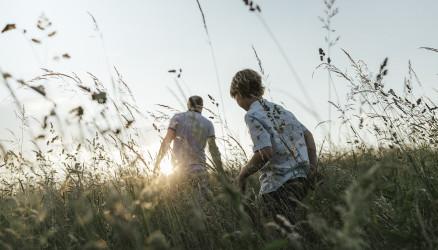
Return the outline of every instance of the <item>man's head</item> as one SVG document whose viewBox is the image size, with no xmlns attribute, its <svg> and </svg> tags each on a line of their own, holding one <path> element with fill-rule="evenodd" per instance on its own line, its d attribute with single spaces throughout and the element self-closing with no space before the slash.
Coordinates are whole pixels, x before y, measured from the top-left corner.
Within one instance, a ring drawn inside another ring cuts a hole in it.
<svg viewBox="0 0 438 250">
<path fill-rule="evenodd" d="M 191 96 L 188 100 L 187 106 L 188 110 L 201 112 L 203 107 L 203 99 L 199 96 Z"/>
<path fill-rule="evenodd" d="M 262 84 L 262 79 L 260 75 L 255 71 L 251 69 L 245 69 L 236 73 L 232 80 L 230 88 L 230 93 L 231 97 L 235 99 L 240 107 L 248 111 L 250 105 L 254 100 L 262 97 L 264 93 L 264 87 Z"/>
</svg>

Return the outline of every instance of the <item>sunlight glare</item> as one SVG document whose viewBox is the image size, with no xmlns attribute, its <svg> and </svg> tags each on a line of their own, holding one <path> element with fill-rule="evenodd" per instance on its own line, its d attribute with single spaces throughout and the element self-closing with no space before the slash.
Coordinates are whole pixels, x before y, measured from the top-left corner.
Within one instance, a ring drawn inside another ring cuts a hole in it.
<svg viewBox="0 0 438 250">
<path fill-rule="evenodd" d="M 170 159 L 168 159 L 167 157 L 163 159 L 160 165 L 160 171 L 163 175 L 167 176 L 172 174 L 174 173 L 174 169 L 171 163 Z"/>
</svg>

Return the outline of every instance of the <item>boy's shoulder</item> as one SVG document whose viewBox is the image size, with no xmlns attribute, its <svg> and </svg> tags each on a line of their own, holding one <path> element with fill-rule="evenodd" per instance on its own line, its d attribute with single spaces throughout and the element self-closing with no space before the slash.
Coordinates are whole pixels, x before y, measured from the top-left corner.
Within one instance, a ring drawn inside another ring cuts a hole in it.
<svg viewBox="0 0 438 250">
<path fill-rule="evenodd" d="M 268 101 L 264 99 L 261 99 L 252 104 L 251 109 L 247 111 L 246 116 L 250 117 L 254 117 L 259 118 L 266 117 L 272 110 L 276 104 Z"/>
<path fill-rule="evenodd" d="M 265 111 L 261 105 L 257 105 L 249 110 L 247 112 L 245 115 L 245 121 L 248 125 L 248 123 L 253 123 L 255 120 L 259 122 L 263 122 L 264 120 L 268 119 L 268 112 Z"/>
<path fill-rule="evenodd" d="M 246 114 L 245 115 L 245 121 L 248 121 L 252 119 L 261 118 L 259 117 L 263 116 L 262 110 L 261 110 L 257 108 L 253 108 L 253 109 L 248 110 Z"/>
</svg>

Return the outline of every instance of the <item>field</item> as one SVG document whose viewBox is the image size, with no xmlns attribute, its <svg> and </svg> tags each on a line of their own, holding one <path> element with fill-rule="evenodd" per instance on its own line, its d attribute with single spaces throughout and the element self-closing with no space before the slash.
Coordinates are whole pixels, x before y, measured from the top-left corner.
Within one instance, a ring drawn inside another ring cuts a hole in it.
<svg viewBox="0 0 438 250">
<path fill-rule="evenodd" d="M 159 249 L 177 248 L 186 249 L 278 249 L 282 247 L 302 249 L 310 248 L 381 249 L 392 247 L 400 248 L 435 249 L 438 244 L 438 171 L 436 107 L 427 99 L 410 100 L 396 96 L 393 90 L 383 90 L 378 80 L 365 77 L 359 66 L 357 79 L 341 76 L 350 79 L 353 93 L 364 96 L 374 113 L 369 113 L 367 118 L 374 121 L 371 132 L 380 143 L 371 147 L 361 140 L 360 132 L 368 125 L 348 111 L 343 112 L 346 124 L 351 125 L 351 146 L 332 152 L 319 152 L 319 170 L 324 176 L 324 182 L 311 192 L 301 205 L 304 219 L 293 226 L 286 221 L 282 224 L 262 221 L 257 207 L 258 180 L 252 177 L 248 193 L 244 196 L 236 189 L 235 178 L 247 159 L 232 137 L 226 138 L 232 155 L 226 162 L 226 177 L 211 171 L 212 187 L 212 198 L 202 211 L 193 198 L 192 189 L 169 176 L 153 177 L 147 170 L 152 161 L 137 153 L 135 137 L 128 141 L 115 131 L 101 131 L 69 153 L 61 147 L 48 147 L 43 151 L 36 151 L 35 161 L 25 159 L 19 150 L 2 152 L 2 166 L 18 177 L 2 181 L 4 187 L 1 194 L 0 220 L 1 232 L 0 240 L 3 248 L 29 249 L 34 248 L 62 249 L 77 248 L 102 249 L 138 249 L 142 248 Z M 49 145 L 62 138 L 48 121 L 48 135 L 40 137 Z M 118 163 L 107 154 L 105 147 L 109 143 L 119 149 L 122 161 Z M 61 178 L 56 176 L 53 166 L 62 167 L 67 174 Z M 87 160 L 79 160 L 83 151 L 92 152 Z M 335 73 L 340 73 L 333 65 L 326 65 Z M 381 72 L 386 69 L 382 63 Z M 385 109 L 384 115 L 378 112 Z M 121 119 L 126 115 L 119 113 Z"/>
<path fill-rule="evenodd" d="M 416 95 L 414 86 L 419 81 L 415 72 L 410 66 L 403 94 L 387 89 L 382 82 L 387 74 L 387 59 L 383 61 L 377 74 L 370 73 L 363 61 L 354 59 L 345 51 L 345 59 L 351 63 L 350 75 L 334 66 L 320 48 L 322 64 L 318 68 L 328 71 L 333 77 L 347 82 L 350 92 L 342 106 L 334 102 L 341 126 L 345 129 L 346 144 L 329 147 L 319 145 L 318 168 L 324 178 L 299 206 L 298 221 L 294 226 L 281 215 L 276 222 L 264 220 L 259 208 L 259 184 L 256 176 L 250 177 L 248 191 L 243 194 L 237 189 L 236 178 L 248 158 L 232 131 L 222 119 L 219 112 L 208 111 L 208 115 L 221 122 L 226 134 L 222 139 L 227 155 L 223 154 L 225 176 L 211 168 L 211 197 L 202 207 L 197 202 L 192 187 L 178 178 L 178 174 L 155 176 L 151 172 L 155 158 L 143 151 L 139 145 L 140 136 L 135 122 L 146 113 L 137 107 L 129 87 L 118 72 L 115 76 L 117 97 L 111 96 L 100 80 L 91 74 L 92 85 L 75 75 L 68 75 L 48 70 L 30 82 L 21 82 L 19 78 L 2 71 L 2 80 L 14 100 L 23 131 L 28 131 L 28 114 L 12 90 L 16 84 L 33 90 L 43 99 L 51 101 L 39 81 L 49 80 L 69 83 L 69 88 L 88 97 L 92 102 L 89 107 L 79 106 L 71 111 L 71 123 L 82 132 L 73 148 L 64 143 L 65 130 L 59 125 L 60 115 L 54 110 L 40 121 L 43 133 L 31 135 L 37 143 L 31 157 L 22 152 L 22 137 L 9 143 L 14 145 L 13 150 L 0 143 L 0 169 L 6 178 L 0 179 L 0 249 L 389 249 L 438 249 L 438 106 L 429 97 Z M 154 128 L 160 130 L 174 110 L 162 104 L 159 110 L 145 111 L 155 119 Z M 82 118 L 86 109 L 95 109 L 101 111 L 86 125 Z M 124 126 L 119 129 L 108 129 L 109 117 L 115 118 Z M 424 48 L 436 55 L 437 49 Z M 259 58 L 259 71 L 264 72 Z M 219 102 L 210 97 L 212 104 Z"/>
</svg>

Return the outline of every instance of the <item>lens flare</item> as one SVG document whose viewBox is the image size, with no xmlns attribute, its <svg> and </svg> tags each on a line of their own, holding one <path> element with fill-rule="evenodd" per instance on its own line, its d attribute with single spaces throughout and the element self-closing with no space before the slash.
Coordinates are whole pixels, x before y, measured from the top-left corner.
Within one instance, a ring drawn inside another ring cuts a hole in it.
<svg viewBox="0 0 438 250">
<path fill-rule="evenodd" d="M 160 171 L 162 174 L 167 176 L 172 174 L 174 173 L 174 169 L 172 165 L 170 160 L 166 158 L 164 159 L 163 159 L 160 165 Z"/>
</svg>

